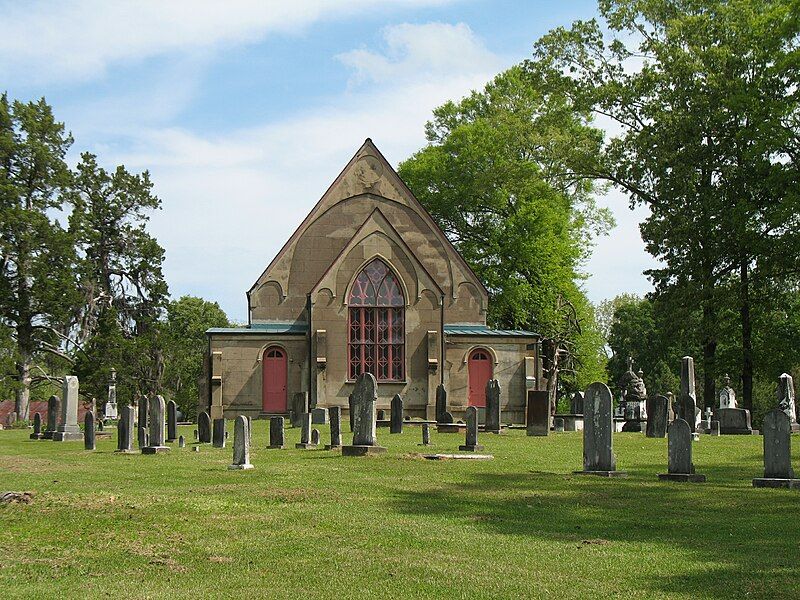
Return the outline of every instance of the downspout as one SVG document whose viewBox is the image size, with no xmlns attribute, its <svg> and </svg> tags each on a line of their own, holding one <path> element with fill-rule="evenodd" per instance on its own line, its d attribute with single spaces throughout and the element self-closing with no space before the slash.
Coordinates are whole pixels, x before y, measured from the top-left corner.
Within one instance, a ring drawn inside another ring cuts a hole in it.
<svg viewBox="0 0 800 600">
<path fill-rule="evenodd" d="M 439 368 L 440 372 L 440 383 L 443 387 L 444 383 L 445 350 L 445 335 L 444 330 L 445 314 L 444 310 L 445 302 L 445 296 L 443 293 L 440 300 L 440 321 L 441 319 L 440 328 L 441 333 L 440 340 L 440 364 Z"/>
<path fill-rule="evenodd" d="M 314 372 L 312 368 L 313 358 L 313 347 L 312 349 L 313 336 L 311 302 L 311 296 L 310 292 L 307 296 L 307 301 L 306 306 L 308 326 L 308 341 L 307 345 L 308 351 L 308 382 L 309 404 L 309 409 L 316 406 L 316 390 L 314 387 Z"/>
</svg>

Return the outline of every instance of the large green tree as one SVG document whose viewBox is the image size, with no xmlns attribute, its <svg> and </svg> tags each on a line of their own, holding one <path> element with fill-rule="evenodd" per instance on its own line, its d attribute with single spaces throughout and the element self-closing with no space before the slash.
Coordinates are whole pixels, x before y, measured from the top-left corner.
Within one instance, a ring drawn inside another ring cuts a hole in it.
<svg viewBox="0 0 800 600">
<path fill-rule="evenodd" d="M 591 180 L 571 177 L 575 165 L 600 152 L 603 133 L 591 125 L 588 114 L 577 111 L 564 95 L 542 87 L 518 66 L 498 76 L 493 82 L 457 103 L 451 101 L 436 109 L 426 128 L 428 145 L 399 166 L 399 173 L 491 292 L 489 322 L 495 326 L 532 328 L 544 336 L 545 366 L 553 402 L 560 373 L 572 388 L 603 377 L 603 342 L 597 331 L 593 310 L 581 288 L 581 265 L 589 254 L 594 236 L 605 233 L 611 222 L 609 215 L 595 206 L 594 196 L 598 189 Z"/>
<path fill-rule="evenodd" d="M 676 319 L 698 310 L 702 316 L 699 325 L 705 405 L 714 405 L 721 309 L 732 289 L 739 309 L 741 372 L 745 407 L 752 403 L 753 344 L 752 279 L 796 276 L 800 254 L 797 160 L 798 154 L 798 4 L 796 0 L 602 0 L 599 4 L 608 35 L 597 21 L 577 22 L 569 29 L 557 29 L 537 43 L 533 60 L 526 65 L 531 73 L 546 80 L 550 88 L 562 87 L 577 105 L 606 116 L 619 130 L 596 161 L 579 166 L 580 175 L 611 181 L 629 194 L 632 203 L 644 203 L 652 212 L 640 228 L 648 251 L 664 265 L 649 272 L 659 294 L 670 303 Z"/>
<path fill-rule="evenodd" d="M 64 159 L 72 140 L 62 124 L 55 120 L 51 108 L 43 99 L 36 102 L 10 102 L 4 93 L 0 98 L 0 318 L 13 340 L 15 409 L 20 419 L 28 419 L 31 384 L 51 377 L 42 369 L 36 369 L 36 361 L 45 351 L 62 355 L 60 333 L 76 300 L 74 278 L 75 255 L 71 237 L 54 216 L 62 204 L 62 196 L 70 181 L 70 173 Z"/>
</svg>

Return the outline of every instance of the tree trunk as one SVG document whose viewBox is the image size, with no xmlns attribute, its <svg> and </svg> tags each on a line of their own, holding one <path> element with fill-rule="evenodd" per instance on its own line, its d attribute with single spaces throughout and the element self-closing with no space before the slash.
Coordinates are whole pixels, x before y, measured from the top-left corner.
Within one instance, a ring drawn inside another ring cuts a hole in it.
<svg viewBox="0 0 800 600">
<path fill-rule="evenodd" d="M 714 331 L 716 324 L 715 313 L 710 301 L 703 307 L 703 331 L 704 333 L 702 342 L 703 354 L 703 408 L 714 408 L 715 390 L 716 360 L 716 356 L 717 340 Z"/>
<path fill-rule="evenodd" d="M 21 348 L 19 349 L 19 359 L 16 365 L 17 370 L 18 384 L 15 393 L 15 410 L 18 420 L 25 421 L 29 419 L 30 388 L 31 380 L 30 369 L 31 371 L 31 354 Z"/>
<path fill-rule="evenodd" d="M 752 323 L 750 311 L 749 284 L 749 267 L 747 261 L 743 261 L 740 265 L 740 313 L 742 333 L 742 372 L 741 376 L 743 408 L 752 411 L 753 401 L 753 370 Z"/>
</svg>

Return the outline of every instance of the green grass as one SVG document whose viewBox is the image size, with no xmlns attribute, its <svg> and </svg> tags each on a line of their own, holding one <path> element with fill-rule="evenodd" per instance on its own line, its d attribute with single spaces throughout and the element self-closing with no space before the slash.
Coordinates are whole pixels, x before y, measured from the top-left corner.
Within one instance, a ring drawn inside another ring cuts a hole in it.
<svg viewBox="0 0 800 600">
<path fill-rule="evenodd" d="M 266 450 L 268 423 L 258 420 L 253 428 L 252 471 L 227 471 L 233 449 L 185 448 L 154 456 L 114 454 L 115 440 L 99 441 L 96 452 L 84 452 L 82 444 L 28 440 L 26 431 L 0 431 L 0 491 L 35 491 L 33 504 L 0 506 L 0 598 L 80 597 L 173 598 L 243 597 L 306 598 L 430 598 L 741 597 L 800 598 L 800 492 L 751 488 L 751 478 L 762 473 L 760 436 L 702 437 L 695 447 L 696 470 L 709 476 L 706 484 L 663 483 L 655 475 L 666 470 L 666 440 L 618 433 L 614 440 L 619 467 L 630 474 L 624 481 L 570 475 L 583 462 L 580 432 L 530 439 L 519 429 L 502 436 L 480 435 L 494 461 L 426 461 L 418 458 L 419 427 L 407 427 L 401 436 L 378 429 L 379 442 L 390 450 L 380 457 L 346 458 L 332 452 L 294 450 L 300 430 L 287 429 L 288 450 Z M 463 435 L 431 433 L 435 452 L 456 452 Z M 799 445 L 795 439 L 795 463 L 800 471 Z M 191 441 L 192 427 L 180 430 Z"/>
</svg>

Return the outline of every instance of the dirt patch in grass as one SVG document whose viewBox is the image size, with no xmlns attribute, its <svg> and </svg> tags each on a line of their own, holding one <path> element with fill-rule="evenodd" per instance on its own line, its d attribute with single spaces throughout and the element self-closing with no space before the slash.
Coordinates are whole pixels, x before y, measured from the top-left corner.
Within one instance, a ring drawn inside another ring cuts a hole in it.
<svg viewBox="0 0 800 600">
<path fill-rule="evenodd" d="M 224 564 L 233 562 L 234 559 L 230 557 L 224 556 L 210 556 L 208 560 L 211 562 L 218 563 L 222 563 Z"/>
<path fill-rule="evenodd" d="M 58 471 L 64 470 L 63 465 L 52 460 L 46 459 L 22 456 L 23 455 L 5 456 L 0 455 L 0 472 L 20 474 L 49 474 Z"/>
</svg>

